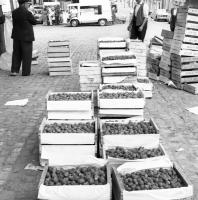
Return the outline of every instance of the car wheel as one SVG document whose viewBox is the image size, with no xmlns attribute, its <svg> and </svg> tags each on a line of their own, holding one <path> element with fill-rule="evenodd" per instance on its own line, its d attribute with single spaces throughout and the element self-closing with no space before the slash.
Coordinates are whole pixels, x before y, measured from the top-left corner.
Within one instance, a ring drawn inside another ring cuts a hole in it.
<svg viewBox="0 0 198 200">
<path fill-rule="evenodd" d="M 71 22 L 70 23 L 72 27 L 77 27 L 79 23 L 78 20 L 71 20 Z"/>
<path fill-rule="evenodd" d="M 100 19 L 98 22 L 99 25 L 101 26 L 105 26 L 107 24 L 107 20 L 105 19 Z"/>
</svg>

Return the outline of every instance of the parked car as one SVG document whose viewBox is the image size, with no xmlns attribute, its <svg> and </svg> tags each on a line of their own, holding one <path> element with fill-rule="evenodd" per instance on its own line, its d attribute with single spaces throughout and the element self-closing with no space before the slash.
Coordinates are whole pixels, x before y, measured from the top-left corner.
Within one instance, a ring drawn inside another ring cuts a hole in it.
<svg viewBox="0 0 198 200">
<path fill-rule="evenodd" d="M 152 18 L 157 21 L 160 20 L 169 21 L 170 17 L 170 14 L 165 10 L 167 9 L 159 9 L 155 10 L 151 15 L 151 19 Z"/>
</svg>

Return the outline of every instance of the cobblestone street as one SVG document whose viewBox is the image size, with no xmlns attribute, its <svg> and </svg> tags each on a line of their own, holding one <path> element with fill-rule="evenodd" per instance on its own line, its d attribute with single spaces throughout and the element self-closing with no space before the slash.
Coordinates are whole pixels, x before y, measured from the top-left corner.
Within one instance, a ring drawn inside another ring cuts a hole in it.
<svg viewBox="0 0 198 200">
<path fill-rule="evenodd" d="M 19 76 L 15 77 L 9 77 L 9 71 L 0 70 L 0 130 L 0 200 L 35 200 L 37 197 L 37 189 L 41 173 L 36 171 L 28 170 L 23 169 L 29 162 L 39 166 L 38 128 L 44 116 L 46 116 L 45 109 L 45 97 L 48 91 L 79 91 L 78 68 L 78 62 L 82 60 L 97 60 L 97 39 L 100 37 L 113 36 L 127 37 L 127 24 L 116 25 L 103 27 L 95 26 L 82 26 L 75 28 L 62 26 L 45 26 L 38 25 L 34 28 L 36 41 L 35 40 L 34 49 L 38 49 L 39 53 L 39 65 L 32 66 L 32 76 L 28 77 Z M 162 142 L 167 152 L 174 161 L 178 162 L 183 169 L 187 176 L 193 182 L 195 196 L 194 200 L 198 200 L 198 129 L 198 116 L 190 113 L 184 109 L 198 105 L 198 97 L 182 91 L 169 88 L 165 85 L 154 82 L 154 91 L 153 98 L 146 103 L 146 117 L 151 116 L 159 127 L 161 135 Z M 69 40 L 71 44 L 73 75 L 69 76 L 49 77 L 48 73 L 47 58 L 47 45 L 49 40 L 65 40 Z M 162 23 L 150 21 L 146 39 L 147 44 L 153 35 L 160 35 L 163 28 L 170 29 L 167 22 Z M 29 102 L 26 106 L 22 107 L 3 105 L 8 101 L 14 100 L 28 98 Z M 178 148 L 183 148 L 183 151 L 177 152 Z"/>
</svg>

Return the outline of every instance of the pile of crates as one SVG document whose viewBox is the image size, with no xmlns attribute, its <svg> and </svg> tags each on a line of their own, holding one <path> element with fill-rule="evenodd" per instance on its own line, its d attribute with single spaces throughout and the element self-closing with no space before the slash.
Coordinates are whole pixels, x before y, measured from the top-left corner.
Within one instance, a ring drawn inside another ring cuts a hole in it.
<svg viewBox="0 0 198 200">
<path fill-rule="evenodd" d="M 65 41 L 49 41 L 48 44 L 47 54 L 48 60 L 47 58 L 48 63 L 49 73 L 50 76 L 67 75 L 71 75 L 72 73 L 72 62 L 70 56 L 70 44 L 68 40 L 63 40 Z"/>
</svg>

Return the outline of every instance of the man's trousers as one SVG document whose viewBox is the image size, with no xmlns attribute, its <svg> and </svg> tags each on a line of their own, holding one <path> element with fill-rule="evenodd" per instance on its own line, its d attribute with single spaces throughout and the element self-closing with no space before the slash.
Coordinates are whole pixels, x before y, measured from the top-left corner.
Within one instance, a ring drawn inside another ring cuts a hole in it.
<svg viewBox="0 0 198 200">
<path fill-rule="evenodd" d="M 28 41 L 15 40 L 14 38 L 13 45 L 12 63 L 11 70 L 11 72 L 14 72 L 19 73 L 21 64 L 22 64 L 22 76 L 29 76 L 31 72 L 32 53 L 32 41 Z"/>
</svg>

